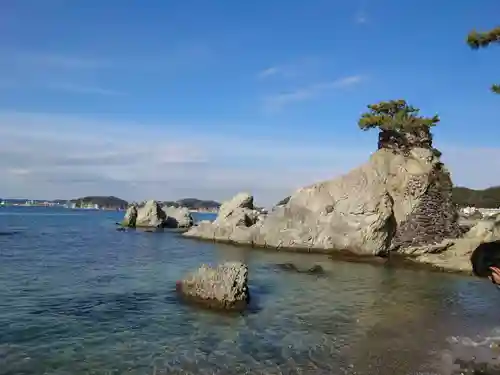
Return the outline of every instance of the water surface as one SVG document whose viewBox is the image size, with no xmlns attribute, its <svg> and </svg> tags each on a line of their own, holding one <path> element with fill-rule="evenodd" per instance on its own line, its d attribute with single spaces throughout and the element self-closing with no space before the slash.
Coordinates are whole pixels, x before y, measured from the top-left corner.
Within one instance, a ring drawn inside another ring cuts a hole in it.
<svg viewBox="0 0 500 375">
<path fill-rule="evenodd" d="M 447 374 L 451 369 L 442 367 L 443 355 L 464 336 L 485 335 L 499 324 L 500 293 L 488 283 L 461 276 L 356 263 L 333 261 L 322 255 L 278 253 L 234 247 L 186 239 L 175 233 L 117 232 L 113 224 L 120 220 L 122 213 L 42 208 L 0 208 L 0 277 L 0 375 L 154 374 L 261 374 L 327 374 L 398 375 L 424 373 Z M 213 263 L 224 260 L 239 260 L 249 263 L 251 289 L 255 304 L 250 312 L 242 315 L 223 315 L 180 304 L 174 294 L 175 281 L 204 262 Z M 320 264 L 327 272 L 323 277 L 278 270 L 275 265 L 286 262 L 307 265 Z"/>
</svg>

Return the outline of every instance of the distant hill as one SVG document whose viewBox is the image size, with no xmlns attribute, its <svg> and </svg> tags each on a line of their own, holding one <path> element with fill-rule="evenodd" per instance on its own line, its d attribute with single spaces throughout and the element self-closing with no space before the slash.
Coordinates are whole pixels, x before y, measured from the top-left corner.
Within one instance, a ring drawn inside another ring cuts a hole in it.
<svg viewBox="0 0 500 375">
<path fill-rule="evenodd" d="M 453 187 L 453 199 L 456 204 L 461 207 L 470 206 L 480 208 L 500 208 L 500 185 L 495 187 L 491 187 L 483 190 L 477 190 L 471 189 L 464 187 Z"/>
<path fill-rule="evenodd" d="M 202 200 L 194 198 L 185 198 L 175 201 L 165 201 L 161 203 L 164 205 L 179 207 L 186 207 L 192 210 L 216 210 L 220 208 L 221 203 L 211 200 Z"/>
<path fill-rule="evenodd" d="M 122 199 L 118 198 L 114 196 L 88 196 L 84 197 L 70 200 L 78 206 L 82 204 L 96 204 L 103 208 L 119 208 L 123 209 L 128 206 L 128 202 Z"/>
</svg>

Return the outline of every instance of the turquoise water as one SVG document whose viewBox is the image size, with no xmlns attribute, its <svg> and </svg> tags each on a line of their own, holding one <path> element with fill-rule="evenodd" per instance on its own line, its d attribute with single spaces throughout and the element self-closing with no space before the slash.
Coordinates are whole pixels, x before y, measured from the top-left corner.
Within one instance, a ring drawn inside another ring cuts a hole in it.
<svg viewBox="0 0 500 375">
<path fill-rule="evenodd" d="M 122 213 L 42 208 L 0 208 L 0 375 L 45 374 L 57 375 L 102 374 L 256 374 L 392 374 L 441 373 L 443 351 L 449 348 L 449 336 L 484 335 L 499 324 L 500 293 L 488 283 L 460 276 L 365 264 L 333 261 L 324 256 L 278 253 L 219 245 L 186 239 L 175 233 L 117 232 L 114 223 L 120 220 Z M 239 260 L 249 263 L 251 292 L 254 296 L 252 309 L 244 315 L 223 315 L 179 304 L 174 293 L 175 281 L 204 262 L 214 263 L 223 260 Z M 286 262 L 307 265 L 320 264 L 327 271 L 323 277 L 278 270 L 276 264 Z"/>
</svg>

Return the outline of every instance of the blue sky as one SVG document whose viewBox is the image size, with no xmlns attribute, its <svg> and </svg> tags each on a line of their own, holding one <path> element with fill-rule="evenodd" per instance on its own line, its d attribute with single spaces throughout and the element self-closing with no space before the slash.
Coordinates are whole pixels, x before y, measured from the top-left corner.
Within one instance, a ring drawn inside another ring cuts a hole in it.
<svg viewBox="0 0 500 375">
<path fill-rule="evenodd" d="M 345 1 L 325 0 L 251 1 L 207 0 L 160 1 L 102 0 L 23 0 L 0 3 L 0 169 L 4 177 L 0 183 L 0 196 L 24 196 L 62 199 L 86 194 L 119 195 L 127 199 L 196 197 L 224 199 L 243 189 L 253 192 L 266 205 L 304 184 L 336 176 L 363 162 L 376 147 L 376 132 L 359 132 L 356 121 L 368 104 L 382 100 L 404 98 L 427 114 L 439 113 L 443 121 L 435 131 L 435 145 L 441 149 L 457 184 L 480 188 L 500 183 L 500 147 L 497 142 L 499 98 L 488 91 L 497 78 L 500 46 L 472 52 L 464 42 L 469 29 L 487 30 L 499 24 L 500 4 L 497 0 L 454 1 L 406 0 L 363 0 Z"/>
</svg>

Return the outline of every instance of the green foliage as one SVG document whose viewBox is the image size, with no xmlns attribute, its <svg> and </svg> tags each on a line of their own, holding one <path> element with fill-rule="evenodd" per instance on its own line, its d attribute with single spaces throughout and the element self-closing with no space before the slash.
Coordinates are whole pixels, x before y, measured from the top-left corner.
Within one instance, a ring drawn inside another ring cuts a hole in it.
<svg viewBox="0 0 500 375">
<path fill-rule="evenodd" d="M 480 208 L 496 208 L 500 207 L 500 186 L 496 186 L 498 187 L 493 187 L 482 190 L 475 190 L 463 187 L 453 187 L 453 199 L 454 203 L 461 207 L 465 207 L 470 206 Z"/>
<path fill-rule="evenodd" d="M 474 30 L 470 32 L 467 38 L 467 43 L 471 48 L 475 50 L 486 47 L 493 43 L 500 43 L 500 27 L 498 27 L 486 32 L 478 32 Z M 500 94 L 500 85 L 493 85 L 490 89 L 495 93 Z"/>
<path fill-rule="evenodd" d="M 161 203 L 164 205 L 178 207 L 186 207 L 192 210 L 214 210 L 218 209 L 221 205 L 220 203 L 212 200 L 202 200 L 194 198 L 186 198 L 176 201 L 165 201 Z"/>
<path fill-rule="evenodd" d="M 88 196 L 71 200 L 71 202 L 75 203 L 77 207 L 81 207 L 85 205 L 92 204 L 90 205 L 96 204 L 101 207 L 108 208 L 127 208 L 128 202 L 122 199 L 118 198 L 114 196 Z"/>
<path fill-rule="evenodd" d="M 377 127 L 381 130 L 389 130 L 401 132 L 408 132 L 423 128 L 429 128 L 436 125 L 440 120 L 438 116 L 428 117 L 419 116 L 419 109 L 407 104 L 405 100 L 392 100 L 385 102 L 381 102 L 377 104 L 368 105 L 369 111 L 363 114 L 358 122 L 359 127 L 363 130 L 366 130 Z"/>
</svg>

